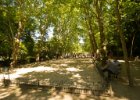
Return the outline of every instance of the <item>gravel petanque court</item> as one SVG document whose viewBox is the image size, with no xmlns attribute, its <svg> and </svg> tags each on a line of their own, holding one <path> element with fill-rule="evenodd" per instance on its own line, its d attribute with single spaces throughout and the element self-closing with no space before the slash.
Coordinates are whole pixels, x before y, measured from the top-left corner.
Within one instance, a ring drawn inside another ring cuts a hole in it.
<svg viewBox="0 0 140 100">
<path fill-rule="evenodd" d="M 99 74 L 97 70 L 93 65 L 92 63 L 92 59 L 88 58 L 79 58 L 77 59 L 65 59 L 53 60 L 37 63 L 28 64 L 20 66 L 18 67 L 20 68 L 15 68 L 12 70 L 10 70 L 10 78 L 11 82 L 8 87 L 7 85 L 6 88 L 3 84 L 3 78 L 8 79 L 8 74 L 6 74 L 0 73 L 0 100 L 131 100 L 139 100 L 140 97 L 139 92 L 140 94 L 139 80 L 138 82 L 139 74 L 139 62 L 131 63 L 135 67 L 136 67 L 135 73 L 137 79 L 136 82 L 137 82 L 136 86 L 132 88 L 132 87 L 127 86 L 127 81 L 120 79 L 122 80 L 117 80 L 115 79 L 111 81 L 109 87 L 105 89 L 105 84 L 102 78 Z M 120 74 L 124 77 L 124 72 Z M 122 61 L 122 67 L 124 63 Z M 105 91 L 103 90 L 106 89 Z"/>
<path fill-rule="evenodd" d="M 56 94 L 64 94 L 64 93 L 68 95 L 68 94 L 75 95 L 77 98 L 76 94 L 77 95 L 93 96 L 93 92 L 94 90 L 94 95 L 98 95 L 99 94 L 98 91 L 102 91 L 104 87 L 103 81 L 98 72 L 96 68 L 94 67 L 91 59 L 74 59 L 76 60 L 70 59 L 62 59 L 58 60 L 53 60 L 39 63 L 29 64 L 21 66 L 20 67 L 22 68 L 17 68 L 11 71 L 10 73 L 10 77 L 11 83 L 9 87 L 4 88 L 2 84 L 2 81 L 3 77 L 7 78 L 7 75 L 2 74 L 0 75 L 1 81 L 1 88 L 3 88 L 1 91 L 1 92 L 6 91 L 11 91 L 4 94 L 0 94 L 0 98 L 9 98 L 12 96 L 10 95 L 15 95 L 14 98 L 20 98 L 20 99 L 24 98 L 24 100 L 25 100 L 26 96 L 30 95 L 32 95 L 34 99 L 34 95 L 42 95 L 45 93 L 45 94 L 44 98 L 48 98 L 56 92 Z M 40 91 L 39 92 L 38 94 L 27 93 L 32 91 L 36 92 Z M 23 97 L 23 92 L 25 93 Z M 18 92 L 15 91 L 18 90 Z"/>
</svg>

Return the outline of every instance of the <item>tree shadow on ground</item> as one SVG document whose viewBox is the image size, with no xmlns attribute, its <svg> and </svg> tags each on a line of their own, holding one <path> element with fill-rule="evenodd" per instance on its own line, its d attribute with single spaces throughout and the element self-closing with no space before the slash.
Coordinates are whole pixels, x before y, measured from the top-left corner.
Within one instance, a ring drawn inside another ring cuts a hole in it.
<svg viewBox="0 0 140 100">
<path fill-rule="evenodd" d="M 113 97 L 117 97 L 118 98 L 123 99 L 123 98 L 127 100 L 139 100 L 140 96 L 139 94 L 140 92 L 140 86 L 131 87 L 127 85 L 129 84 L 127 84 L 123 82 L 117 81 L 119 80 L 115 80 L 111 82 L 111 85 Z"/>
<path fill-rule="evenodd" d="M 35 70 L 31 69 L 31 71 L 28 71 L 28 67 L 27 69 L 22 69 L 26 72 L 27 70 L 27 73 L 25 73 L 19 78 L 24 79 L 28 79 L 27 82 L 30 81 L 34 82 L 35 81 L 39 81 L 40 86 L 41 84 L 53 83 L 53 85 L 56 85 L 56 83 L 59 85 L 64 85 L 68 84 L 73 85 L 80 85 L 84 87 L 88 82 L 88 85 L 93 85 L 94 82 L 98 83 L 94 85 L 98 85 L 101 81 L 100 76 L 96 69 L 90 61 L 88 64 L 88 60 L 82 60 L 84 61 L 78 60 L 78 62 L 75 58 L 74 61 L 72 59 L 69 61 L 61 60 L 46 62 L 42 62 L 41 64 L 37 64 L 41 67 L 37 67 L 39 68 Z M 36 86 L 38 85 L 31 86 L 27 85 L 21 85 L 18 87 L 14 89 L 16 90 L 8 90 L 4 93 L 12 92 L 4 99 L 6 100 L 10 99 L 11 100 L 35 100 L 35 99 L 46 100 L 46 98 L 55 98 L 52 100 L 59 100 L 56 98 L 65 98 L 65 94 L 66 95 L 70 98 L 75 98 L 75 95 L 71 94 L 67 94 L 55 91 L 53 88 L 45 88 L 47 89 L 41 88 L 41 89 Z M 114 97 L 119 98 L 117 99 L 124 98 L 132 100 L 137 100 L 138 96 L 137 93 L 139 93 L 139 87 L 131 90 L 127 85 L 120 83 L 119 82 L 114 80 L 114 81 L 111 82 L 112 90 L 114 93 Z M 77 98 L 76 96 L 76 99 L 69 99 L 72 100 L 81 100 L 80 97 L 81 94 L 78 94 Z M 85 99 L 81 99 L 84 100 L 89 100 L 88 97 L 84 96 L 81 97 Z M 128 95 L 130 94 L 126 91 L 133 91 L 129 93 L 132 95 Z M 34 68 L 38 65 L 34 65 L 34 67 L 32 68 Z M 11 99 L 12 95 L 14 99 Z M 92 99 L 96 97 L 91 97 Z M 96 99 L 94 100 L 100 100 L 98 99 L 100 98 Z M 136 95 L 135 92 L 135 91 L 137 91 Z M 86 62 L 84 64 L 83 61 Z M 59 99 L 62 100 L 64 99 Z M 48 66 L 49 64 L 49 68 Z"/>
<path fill-rule="evenodd" d="M 44 82 L 44 84 L 48 82 L 49 83 L 53 83 L 53 84 L 55 83 L 61 85 L 69 84 L 72 85 L 81 85 L 89 83 L 93 84 L 92 83 L 94 79 L 96 82 L 96 80 L 93 76 L 93 66 L 90 65 L 92 64 L 87 64 L 77 65 L 77 66 L 74 64 L 69 64 L 66 66 L 62 66 L 57 64 L 57 68 L 55 65 L 55 68 L 54 66 L 50 67 L 50 70 L 48 67 L 44 67 L 44 71 L 39 72 L 33 71 L 25 74 L 20 78 L 26 78 L 32 81 L 32 80 L 36 80 L 35 79 L 40 81 L 40 83 Z M 52 69 L 54 68 L 54 70 Z"/>
<path fill-rule="evenodd" d="M 58 92 L 54 90 L 48 91 L 49 90 L 33 89 L 31 87 L 27 88 L 27 86 L 20 86 L 22 87 L 17 87 L 10 89 L 10 88 L 6 90 L 0 92 L 4 92 L 0 94 L 1 97 L 0 98 L 2 100 L 100 100 L 96 98 L 99 98 L 97 97 L 92 97 L 87 95 L 81 94 L 74 94 L 62 92 Z"/>
<path fill-rule="evenodd" d="M 124 61 L 122 64 L 121 62 L 122 69 L 120 75 L 119 74 L 118 79 L 112 79 L 110 83 L 109 82 L 109 86 L 106 94 L 104 95 L 106 96 L 101 96 L 100 99 L 103 100 L 101 99 L 106 100 L 139 100 L 140 96 L 139 92 L 140 94 L 140 62 L 136 62 L 132 61 L 130 63 L 132 75 L 134 79 L 134 87 L 132 87 L 128 86 L 128 81 L 126 73 L 126 69 Z"/>
<path fill-rule="evenodd" d="M 37 89 L 39 90 L 30 87 L 24 86 L 16 87 L 18 86 L 12 86 L 9 88 L 1 88 L 0 100 L 38 100 L 36 99 L 42 100 L 46 100 L 47 97 L 48 99 L 48 94 L 50 94 L 46 91 L 44 91 Z"/>
</svg>

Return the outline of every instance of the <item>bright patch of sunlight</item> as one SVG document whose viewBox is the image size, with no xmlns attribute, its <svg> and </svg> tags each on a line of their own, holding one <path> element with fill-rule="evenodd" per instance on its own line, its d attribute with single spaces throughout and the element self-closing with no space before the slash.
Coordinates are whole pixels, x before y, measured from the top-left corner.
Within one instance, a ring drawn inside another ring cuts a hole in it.
<svg viewBox="0 0 140 100">
<path fill-rule="evenodd" d="M 54 30 L 54 27 L 49 27 L 47 30 L 47 32 L 50 40 L 53 36 L 54 31 L 53 33 Z"/>
<path fill-rule="evenodd" d="M 83 71 L 77 68 L 72 67 L 70 68 L 66 68 L 67 71 L 78 72 L 79 71 Z"/>
<path fill-rule="evenodd" d="M 78 74 L 73 75 L 74 78 L 80 78 L 82 77 Z"/>
<path fill-rule="evenodd" d="M 50 67 L 39 66 L 37 67 L 33 70 L 37 72 L 44 71 L 48 71 L 53 72 L 51 71 L 56 71 L 58 69 Z"/>
<path fill-rule="evenodd" d="M 66 64 L 62 64 L 59 66 L 69 66 Z"/>
<path fill-rule="evenodd" d="M 76 82 L 80 83 L 85 83 L 85 81 L 81 79 Z"/>
<path fill-rule="evenodd" d="M 2 99 L 10 95 L 9 92 L 3 92 L 5 93 L 0 93 L 0 99 Z"/>
<path fill-rule="evenodd" d="M 123 60 L 117 60 L 120 62 L 126 62 Z"/>
<path fill-rule="evenodd" d="M 44 72 L 42 71 L 52 72 L 58 70 L 57 68 L 47 67 L 41 66 L 37 66 L 39 67 L 29 68 L 22 68 L 14 70 L 17 71 L 13 74 L 10 74 L 10 79 L 14 79 L 19 77 L 23 75 L 24 74 L 31 72 L 42 72 L 40 71 Z M 0 78 L 2 79 L 3 78 L 2 74 Z"/>
<path fill-rule="evenodd" d="M 22 90 L 21 92 L 20 88 L 15 89 L 17 90 L 13 90 L 17 93 L 14 95 L 19 96 L 22 94 Z"/>
<path fill-rule="evenodd" d="M 69 94 L 65 94 L 63 100 L 73 100 L 72 96 Z"/>
<path fill-rule="evenodd" d="M 59 94 L 54 94 L 49 98 L 47 99 L 50 100 L 74 100 L 71 94 L 66 93 L 63 93 Z"/>
<path fill-rule="evenodd" d="M 119 62 L 124 63 L 126 61 L 124 60 L 118 60 Z M 131 62 L 133 61 L 128 61 Z"/>
</svg>

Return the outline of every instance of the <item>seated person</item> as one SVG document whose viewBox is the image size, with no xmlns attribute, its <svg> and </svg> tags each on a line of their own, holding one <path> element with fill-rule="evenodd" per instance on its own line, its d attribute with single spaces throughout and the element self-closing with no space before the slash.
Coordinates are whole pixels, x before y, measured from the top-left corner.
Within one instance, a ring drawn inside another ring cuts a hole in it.
<svg viewBox="0 0 140 100">
<path fill-rule="evenodd" d="M 113 61 L 107 60 L 106 64 L 102 69 L 103 72 L 107 72 L 108 74 L 108 79 L 111 79 L 111 75 L 114 75 L 117 79 L 117 77 L 120 72 L 121 67 L 120 69 L 120 63 L 116 60 Z"/>
</svg>

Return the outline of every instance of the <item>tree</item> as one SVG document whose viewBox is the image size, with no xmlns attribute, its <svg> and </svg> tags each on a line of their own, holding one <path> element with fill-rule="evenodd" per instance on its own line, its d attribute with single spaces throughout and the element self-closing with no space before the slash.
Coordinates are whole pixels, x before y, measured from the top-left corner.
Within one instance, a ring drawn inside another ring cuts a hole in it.
<svg viewBox="0 0 140 100">
<path fill-rule="evenodd" d="M 84 5 L 84 9 L 83 7 L 85 15 L 85 20 L 88 31 L 89 30 L 88 34 L 89 36 L 92 49 L 92 51 L 93 57 L 98 47 L 97 46 L 96 39 L 95 38 L 95 34 L 93 30 L 93 27 L 92 22 L 93 18 L 91 14 L 90 7 L 90 2 L 88 2 L 82 5 Z"/>
<path fill-rule="evenodd" d="M 7 59 L 7 56 L 10 61 L 12 51 L 13 39 L 14 35 L 16 31 L 17 25 L 15 21 L 15 10 L 13 6 L 11 5 L 12 1 L 1 1 L 0 4 L 0 25 L 1 23 L 0 30 L 0 43 L 1 47 L 0 48 L 0 53 L 1 51 L 0 55 L 6 59 Z"/>
<path fill-rule="evenodd" d="M 139 43 L 140 44 L 139 40 L 140 38 L 139 31 L 140 33 L 140 24 L 139 26 L 140 18 L 140 3 L 135 2 L 131 0 L 132 1 L 127 1 L 123 2 L 122 6 L 123 6 L 124 9 L 123 12 L 125 16 L 122 19 L 122 26 L 124 29 L 125 37 L 127 38 L 126 43 L 127 44 L 129 45 L 126 45 L 128 49 L 128 53 L 130 57 L 136 56 L 140 54 L 140 48 L 137 47 L 140 47 Z"/>
<path fill-rule="evenodd" d="M 103 5 L 104 1 L 102 0 L 94 0 L 94 4 L 96 12 L 96 16 L 98 24 L 100 35 L 100 46 L 102 46 L 105 41 L 104 27 L 103 22 Z"/>
<path fill-rule="evenodd" d="M 14 37 L 13 43 L 13 47 L 12 58 L 13 60 L 11 64 L 11 67 L 15 67 L 17 63 L 18 56 L 19 50 L 20 39 L 22 34 L 23 34 L 24 30 L 25 22 L 26 22 L 26 18 L 27 16 L 26 15 L 27 13 L 25 9 L 23 9 L 27 7 L 27 6 L 25 1 L 23 0 L 24 1 L 18 0 L 17 0 L 15 4 L 16 6 L 15 5 L 16 11 L 16 20 L 18 24 L 18 27 L 17 32 Z"/>
<path fill-rule="evenodd" d="M 121 17 L 119 9 L 120 3 L 119 5 L 119 0 L 115 0 L 116 7 L 115 5 L 115 8 L 117 9 L 115 9 L 117 21 L 117 25 L 118 33 L 119 33 L 122 45 L 122 46 L 124 57 L 126 69 L 129 82 L 129 85 L 131 86 L 135 85 L 133 83 L 133 79 L 131 74 L 130 65 L 128 59 L 128 55 L 125 41 L 122 29 L 121 24 Z"/>
</svg>

